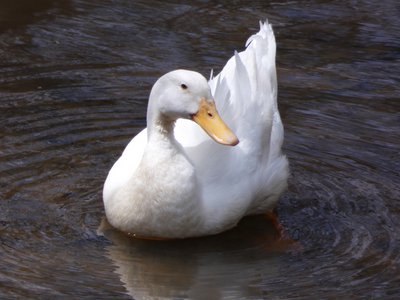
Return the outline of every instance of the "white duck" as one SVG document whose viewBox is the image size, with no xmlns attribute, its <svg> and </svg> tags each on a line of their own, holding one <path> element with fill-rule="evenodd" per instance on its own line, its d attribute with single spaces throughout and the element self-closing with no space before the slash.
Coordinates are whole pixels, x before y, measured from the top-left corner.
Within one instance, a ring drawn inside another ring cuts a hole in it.
<svg viewBox="0 0 400 300">
<path fill-rule="evenodd" d="M 271 211 L 287 185 L 288 161 L 281 151 L 283 139 L 283 128 L 277 106 L 277 88 L 275 64 L 276 45 L 272 29 L 268 23 L 260 23 L 260 31 L 248 39 L 246 50 L 233 56 L 227 63 L 220 74 L 208 82 L 201 74 L 192 71 L 176 70 L 166 74 L 157 80 L 150 93 L 147 117 L 147 128 L 134 137 L 110 171 L 104 185 L 103 196 L 107 219 L 112 226 L 139 237 L 156 238 L 181 238 L 215 234 L 234 227 L 243 216 Z M 226 121 L 228 126 L 219 117 L 217 110 Z"/>
</svg>

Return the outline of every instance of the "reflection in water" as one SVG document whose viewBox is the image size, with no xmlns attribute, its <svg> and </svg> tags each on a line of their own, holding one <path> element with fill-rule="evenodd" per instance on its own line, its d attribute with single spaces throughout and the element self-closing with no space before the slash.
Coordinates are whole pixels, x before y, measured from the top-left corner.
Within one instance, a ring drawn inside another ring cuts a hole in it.
<svg viewBox="0 0 400 300">
<path fill-rule="evenodd" d="M 299 247 L 280 241 L 277 233 L 271 223 L 263 216 L 244 219 L 237 228 L 220 235 L 193 239 L 169 241 L 154 241 L 134 239 L 119 231 L 112 228 L 104 218 L 98 232 L 104 235 L 114 243 L 106 248 L 109 257 L 117 267 L 116 271 L 119 275 L 127 290 L 134 299 L 170 298 L 213 299 L 223 299 L 227 297 L 235 299 L 246 298 L 262 293 L 262 280 L 258 272 L 264 272 L 263 276 L 272 277 L 279 275 L 279 255 L 291 250 L 298 250 Z"/>
<path fill-rule="evenodd" d="M 178 2 L 109 0 L 30 1 L 17 0 L 0 2 L 0 254 L 2 265 L 0 273 L 0 299 L 60 298 L 130 299 L 119 277 L 132 295 L 168 295 L 172 298 L 200 298 L 206 294 L 215 298 L 282 299 L 336 299 L 341 298 L 398 299 L 400 294 L 400 160 L 400 101 L 400 24 L 397 1 L 258 1 L 192 1 L 189 5 Z M 170 243 L 132 241 L 108 230 L 103 238 L 95 235 L 103 214 L 101 190 L 107 172 L 130 139 L 144 127 L 148 93 L 155 80 L 163 73 L 181 67 L 198 71 L 207 76 L 213 67 L 217 74 L 235 49 L 244 49 L 243 40 L 258 28 L 258 20 L 267 17 L 273 25 L 277 40 L 277 61 L 279 85 L 279 105 L 286 133 L 284 147 L 291 164 L 289 189 L 278 206 L 281 221 L 292 238 L 299 241 L 304 250 L 299 252 L 277 251 L 268 247 L 275 237 L 268 224 L 258 218 L 247 220 L 233 232 L 214 237 Z"/>
</svg>

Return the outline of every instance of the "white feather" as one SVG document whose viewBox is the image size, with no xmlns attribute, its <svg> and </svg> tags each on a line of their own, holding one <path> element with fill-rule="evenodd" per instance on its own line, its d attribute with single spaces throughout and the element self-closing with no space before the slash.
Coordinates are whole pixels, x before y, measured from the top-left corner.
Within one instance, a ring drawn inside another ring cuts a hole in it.
<svg viewBox="0 0 400 300">
<path fill-rule="evenodd" d="M 245 215 L 261 213 L 271 210 L 286 187 L 288 174 L 288 161 L 281 151 L 283 139 L 283 128 L 277 105 L 277 84 L 275 64 L 276 45 L 271 25 L 260 22 L 260 31 L 248 39 L 246 43 L 247 47 L 245 51 L 235 54 L 216 77 L 211 76 L 209 84 L 219 112 L 222 118 L 239 138 L 240 143 L 234 147 L 223 146 L 210 139 L 208 135 L 194 122 L 178 118 L 174 131 L 175 137 L 182 147 L 185 155 L 193 165 L 198 189 L 195 201 L 201 206 L 187 206 L 189 210 L 194 208 L 198 211 L 186 211 L 176 207 L 176 219 L 182 218 L 183 222 L 173 222 L 178 228 L 171 227 L 167 233 L 161 231 L 155 234 L 166 237 L 182 237 L 214 234 L 233 227 Z M 121 201 L 113 206 L 115 207 L 127 200 L 114 198 L 118 191 L 125 189 L 140 163 L 147 143 L 147 133 L 145 129 L 128 144 L 122 155 L 110 171 L 104 187 L 104 201 L 107 209 L 109 203 Z M 133 211 L 113 215 L 112 218 L 130 218 L 139 213 L 136 207 L 129 207 Z M 129 228 L 118 226 L 125 231 L 138 231 L 145 235 L 154 235 L 153 231 L 149 229 L 146 234 L 146 228 Z M 163 224 L 171 222 L 161 212 L 155 217 Z M 191 223 L 180 214 L 186 214 L 197 221 Z M 106 214 L 111 224 L 117 224 L 122 222 L 109 219 L 111 214 Z M 186 183 L 176 184 L 176 189 L 184 188 Z M 178 200 L 175 205 L 183 205 Z"/>
</svg>

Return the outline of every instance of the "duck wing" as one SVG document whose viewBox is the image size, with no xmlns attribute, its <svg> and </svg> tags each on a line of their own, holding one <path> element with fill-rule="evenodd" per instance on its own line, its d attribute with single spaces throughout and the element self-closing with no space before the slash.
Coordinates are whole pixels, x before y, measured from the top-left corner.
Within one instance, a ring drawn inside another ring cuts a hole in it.
<svg viewBox="0 0 400 300">
<path fill-rule="evenodd" d="M 277 105 L 277 83 L 275 61 L 276 47 L 274 35 L 270 24 L 260 22 L 260 31 L 248 39 L 245 51 L 234 54 L 217 76 L 211 78 L 209 82 L 219 113 L 223 119 L 237 136 L 240 142 L 237 146 L 233 147 L 224 146 L 216 143 L 208 137 L 198 125 L 188 120 L 178 120 L 175 129 L 175 136 L 184 148 L 189 158 L 195 166 L 198 178 L 201 183 L 205 209 L 207 214 L 214 219 L 226 219 L 228 223 L 234 216 L 260 213 L 273 208 L 279 196 L 285 188 L 288 175 L 288 163 L 286 157 L 280 152 L 283 140 L 283 127 Z"/>
</svg>

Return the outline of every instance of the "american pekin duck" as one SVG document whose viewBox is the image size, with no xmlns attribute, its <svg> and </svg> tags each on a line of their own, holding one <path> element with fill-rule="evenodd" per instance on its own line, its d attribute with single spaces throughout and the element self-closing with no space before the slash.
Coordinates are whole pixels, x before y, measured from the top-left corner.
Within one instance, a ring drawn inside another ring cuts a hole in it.
<svg viewBox="0 0 400 300">
<path fill-rule="evenodd" d="M 111 169 L 104 184 L 103 195 L 106 216 L 110 224 L 118 229 L 138 237 L 149 238 L 183 238 L 216 234 L 234 227 L 244 216 L 270 212 L 275 206 L 281 194 L 287 187 L 288 161 L 281 151 L 284 131 L 277 105 L 277 83 L 275 63 L 276 45 L 271 24 L 260 22 L 260 31 L 247 40 L 246 49 L 230 58 L 221 73 L 207 81 L 200 73 L 187 70 L 175 70 L 160 77 L 151 89 L 147 114 L 147 127 L 132 139 Z"/>
</svg>

